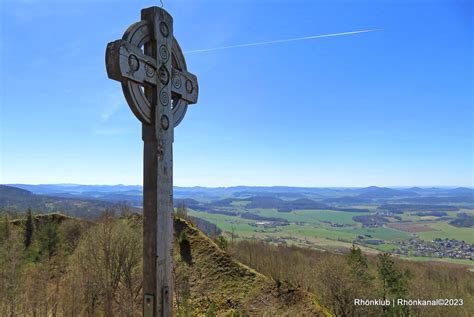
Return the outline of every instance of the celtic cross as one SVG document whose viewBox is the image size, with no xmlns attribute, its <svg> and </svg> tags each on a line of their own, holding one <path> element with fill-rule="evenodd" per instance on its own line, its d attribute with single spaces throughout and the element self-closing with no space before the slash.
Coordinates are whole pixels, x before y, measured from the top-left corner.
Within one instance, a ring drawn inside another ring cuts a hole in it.
<svg viewBox="0 0 474 317">
<path fill-rule="evenodd" d="M 142 138 L 144 142 L 143 209 L 144 262 L 143 267 L 143 292 L 144 296 L 143 317 L 172 316 L 172 255 L 173 223 L 172 219 L 173 205 L 173 168 L 172 149 L 174 129 L 184 117 L 188 106 L 197 102 L 198 94 L 198 85 L 196 76 L 188 72 L 185 60 L 180 47 L 173 35 L 173 20 L 170 14 L 161 8 L 151 7 L 141 10 L 141 21 L 131 25 L 120 40 L 109 43 L 106 50 L 106 65 L 108 77 L 121 82 L 123 92 L 129 106 L 135 115 L 142 123 Z"/>
</svg>

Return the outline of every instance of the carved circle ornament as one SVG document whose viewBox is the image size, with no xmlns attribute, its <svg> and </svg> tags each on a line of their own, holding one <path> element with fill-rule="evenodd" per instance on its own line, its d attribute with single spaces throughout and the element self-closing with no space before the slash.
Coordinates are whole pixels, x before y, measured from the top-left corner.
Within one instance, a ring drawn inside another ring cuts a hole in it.
<svg viewBox="0 0 474 317">
<path fill-rule="evenodd" d="M 193 86 L 191 81 L 187 80 L 186 83 L 186 89 L 188 93 L 192 93 L 193 89 Z"/>
<path fill-rule="evenodd" d="M 162 115 L 161 120 L 161 125 L 164 130 L 167 130 L 169 127 L 169 120 L 167 116 L 166 115 Z"/>
<path fill-rule="evenodd" d="M 161 22 L 160 25 L 160 32 L 164 37 L 168 37 L 169 33 L 169 28 L 165 22 Z"/>
<path fill-rule="evenodd" d="M 151 101 L 147 97 L 147 87 L 131 80 L 122 81 L 122 88 L 127 101 L 131 109 L 135 115 L 141 122 L 149 124 L 153 123 Z M 126 31 L 122 39 L 132 45 L 141 49 L 146 43 L 150 41 L 150 29 L 149 24 L 145 21 L 141 21 L 131 25 Z M 185 100 L 178 95 L 172 94 L 171 99 L 174 127 L 178 126 L 184 117 L 186 113 L 189 102 Z M 171 55 L 171 60 L 172 68 L 181 71 L 187 72 L 187 68 L 183 53 L 176 39 L 173 36 L 173 43 Z M 163 83 L 168 83 L 170 75 L 166 69 L 158 71 L 159 80 Z M 138 60 L 134 55 L 130 55 L 129 62 L 131 69 L 138 70 L 139 66 Z M 159 50 L 159 56 L 166 61 L 170 56 L 167 48 L 163 46 Z M 168 26 L 163 22 L 160 26 L 160 31 L 163 36 L 169 36 L 169 31 Z M 164 105 L 168 105 L 169 101 L 169 96 L 160 94 L 160 102 Z M 154 76 L 155 71 L 148 66 L 144 66 L 147 76 Z M 173 84 L 177 87 L 176 83 L 180 80 L 173 80 Z"/>
<path fill-rule="evenodd" d="M 149 77 L 153 77 L 155 75 L 155 71 L 152 66 L 148 65 L 150 64 L 145 64 L 145 71 L 147 76 Z"/>
<path fill-rule="evenodd" d="M 174 77 L 173 81 L 173 85 L 177 88 L 179 88 L 177 89 L 181 88 L 182 84 L 182 80 L 180 76 L 175 76 L 177 77 Z"/>
<path fill-rule="evenodd" d="M 129 58 L 128 62 L 131 69 L 131 70 L 136 71 L 139 69 L 139 63 L 138 58 L 134 55 L 133 54 L 129 56 Z"/>
</svg>

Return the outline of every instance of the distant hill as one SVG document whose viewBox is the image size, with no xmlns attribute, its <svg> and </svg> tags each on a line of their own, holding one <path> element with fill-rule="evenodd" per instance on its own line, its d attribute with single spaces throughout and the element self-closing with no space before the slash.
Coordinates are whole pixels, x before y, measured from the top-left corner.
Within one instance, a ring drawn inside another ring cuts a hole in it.
<svg viewBox="0 0 474 317">
<path fill-rule="evenodd" d="M 342 196 L 344 197 L 328 198 L 323 200 L 324 203 L 328 203 L 351 204 L 362 204 L 371 202 L 371 199 L 365 198 L 356 197 L 352 196 Z"/>
<path fill-rule="evenodd" d="M 474 197 L 474 189 L 463 187 L 460 187 L 453 189 L 445 191 L 448 193 L 458 195 L 465 195 L 469 196 Z"/>
<path fill-rule="evenodd" d="M 378 206 L 376 210 L 383 212 L 387 211 L 395 213 L 412 212 L 422 212 L 445 211 L 458 211 L 459 207 L 451 205 L 435 205 L 413 204 L 407 204 L 386 204 Z"/>
<path fill-rule="evenodd" d="M 361 192 L 357 197 L 357 198 L 368 199 L 389 198 L 398 197 L 402 197 L 417 196 L 419 195 L 415 192 L 407 190 L 399 190 L 388 188 L 382 187 L 372 186 L 370 187 L 364 188 L 359 191 Z"/>
<path fill-rule="evenodd" d="M 97 192 L 107 192 L 130 191 L 142 191 L 142 186 L 138 185 L 124 185 L 120 184 L 116 185 L 92 185 L 70 184 L 40 184 L 36 185 L 24 184 L 7 184 L 9 185 L 18 188 L 24 189 L 32 192 L 36 194 L 68 193 L 74 193 Z"/>
<path fill-rule="evenodd" d="M 32 197 L 32 193 L 27 190 L 22 189 L 10 186 L 2 185 L 0 185 L 0 204 L 7 204 L 11 202 L 16 201 L 20 199 L 28 199 Z"/>
<path fill-rule="evenodd" d="M 281 192 L 249 191 L 244 191 L 240 192 L 237 192 L 233 193 L 233 196 L 239 198 L 246 198 L 254 196 L 271 196 L 280 198 L 291 199 L 302 198 L 306 198 L 307 196 L 308 195 L 303 192 Z M 313 198 L 314 196 L 321 197 L 321 195 L 316 194 L 312 193 Z"/>
<path fill-rule="evenodd" d="M 246 208 L 251 209 L 261 208 L 270 209 L 276 209 L 281 212 L 288 212 L 292 210 L 310 209 L 318 209 L 327 208 L 327 205 L 307 198 L 302 198 L 291 200 L 285 200 L 278 198 L 273 195 L 266 195 L 264 196 L 254 196 L 247 198 L 239 199 L 235 199 L 229 198 L 215 201 L 214 200 L 212 204 L 208 204 L 209 208 L 212 208 L 212 206 L 228 206 L 234 202 L 247 202 Z"/>
<path fill-rule="evenodd" d="M 392 201 L 395 203 L 399 203 L 422 204 L 438 204 L 461 203 L 466 203 L 470 204 L 474 203 L 474 196 L 462 195 L 458 196 L 439 196 L 434 197 L 432 196 L 414 197 L 395 199 Z"/>
<path fill-rule="evenodd" d="M 56 197 L 34 194 L 26 190 L 4 185 L 0 185 L 0 209 L 7 211 L 25 213 L 30 207 L 35 213 L 41 213 L 60 212 L 67 215 L 85 218 L 95 218 L 101 215 L 107 208 L 118 209 L 121 205 L 116 203 L 94 200 L 89 200 L 64 197 Z M 134 211 L 140 211 L 139 209 L 131 208 Z"/>
<path fill-rule="evenodd" d="M 324 208 L 324 204 L 339 205 L 349 205 L 396 202 L 424 204 L 453 203 L 471 203 L 474 199 L 474 189 L 466 187 L 449 188 L 443 187 L 425 187 L 393 188 L 372 186 L 363 188 L 319 188 L 276 186 L 242 186 L 209 188 L 205 187 L 184 187 L 174 186 L 173 193 L 175 200 L 189 200 L 189 207 L 194 210 L 208 210 L 214 207 L 223 206 L 236 201 L 251 201 L 249 208 L 278 208 L 283 211 L 288 210 L 289 206 L 281 206 L 283 201 L 295 201 L 299 199 L 310 199 L 314 203 L 308 203 L 303 208 L 313 209 L 318 208 Z M 114 203 L 122 203 L 141 208 L 143 199 L 141 185 L 90 185 L 68 184 L 42 184 L 38 185 L 20 184 L 10 185 L 11 186 L 26 190 L 34 194 L 55 197 L 85 200 L 97 200 Z M 261 207 L 262 204 L 275 207 Z"/>
</svg>

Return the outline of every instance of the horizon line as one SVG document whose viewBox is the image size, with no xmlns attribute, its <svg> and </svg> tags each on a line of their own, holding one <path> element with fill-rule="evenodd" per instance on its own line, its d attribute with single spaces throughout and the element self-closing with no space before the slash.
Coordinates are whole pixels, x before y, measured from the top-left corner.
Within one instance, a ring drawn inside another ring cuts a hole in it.
<svg viewBox="0 0 474 317">
<path fill-rule="evenodd" d="M 386 188 L 455 188 L 465 188 L 474 189 L 474 185 L 369 185 L 347 186 L 308 186 L 286 185 L 245 185 L 213 186 L 209 186 L 195 185 L 189 186 L 173 185 L 174 188 L 198 188 L 196 187 L 212 189 L 221 188 L 246 187 L 259 187 L 263 188 L 267 187 L 302 188 L 367 188 L 371 187 Z M 39 186 L 43 185 L 64 186 L 131 186 L 135 186 L 144 187 L 140 184 L 124 184 L 120 183 L 110 184 L 101 184 L 67 183 L 34 183 L 36 184 L 28 183 L 1 183 L 0 185 L 9 186 L 22 185 Z"/>
</svg>

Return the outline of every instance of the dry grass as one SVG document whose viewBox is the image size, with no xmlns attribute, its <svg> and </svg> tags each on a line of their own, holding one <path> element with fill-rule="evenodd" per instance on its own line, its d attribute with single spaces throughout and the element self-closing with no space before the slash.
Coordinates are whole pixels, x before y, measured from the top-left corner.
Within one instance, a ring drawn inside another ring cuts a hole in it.
<svg viewBox="0 0 474 317">
<path fill-rule="evenodd" d="M 318 305 L 313 295 L 299 288 L 293 287 L 287 284 L 280 284 L 248 267 L 240 263 L 220 248 L 200 231 L 183 219 L 175 219 L 175 233 L 177 237 L 184 236 L 189 243 L 176 243 L 174 252 L 175 262 L 175 273 L 178 278 L 178 294 L 188 292 L 189 296 L 187 305 L 191 306 L 191 310 L 198 314 L 204 314 L 215 306 L 216 315 L 226 315 L 235 312 L 244 312 L 250 315 L 271 316 L 331 316 Z M 186 285 L 189 290 L 182 290 Z"/>
</svg>

